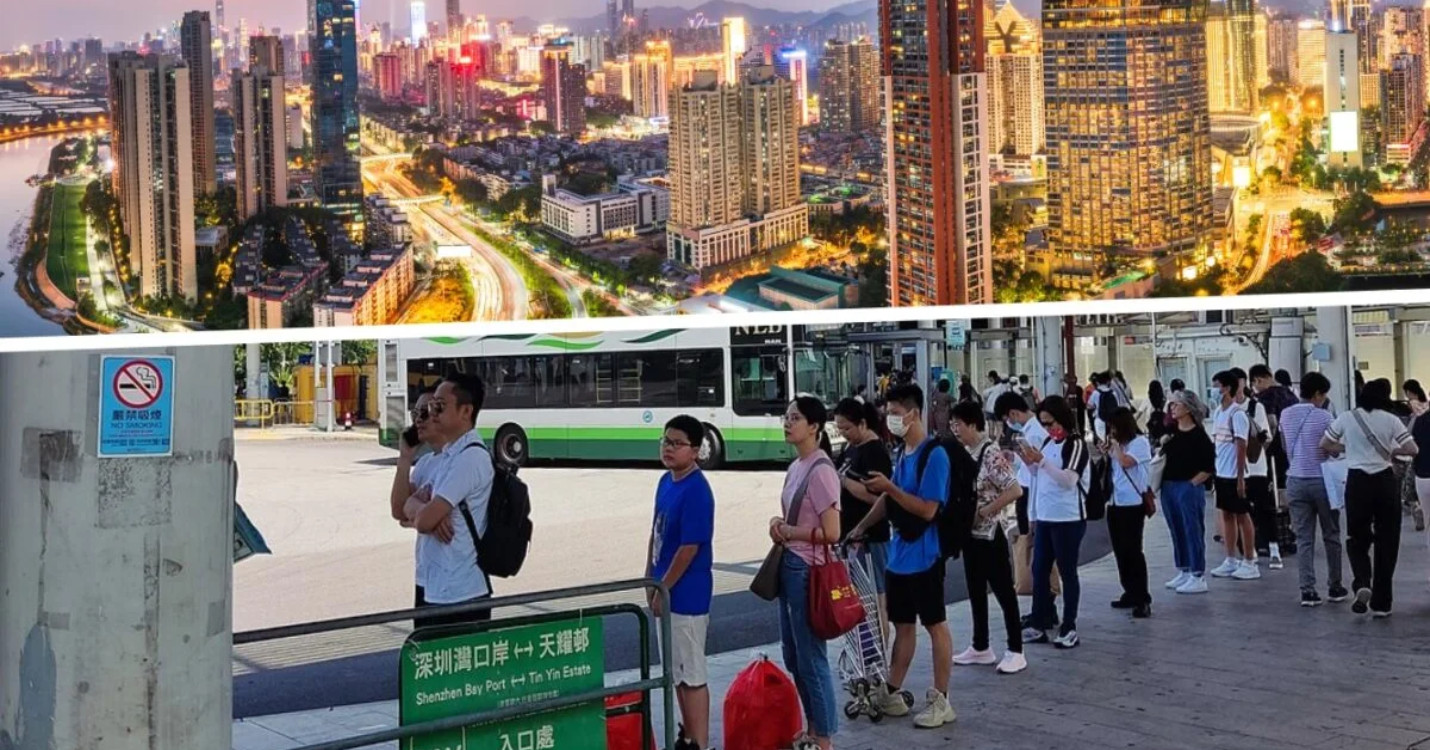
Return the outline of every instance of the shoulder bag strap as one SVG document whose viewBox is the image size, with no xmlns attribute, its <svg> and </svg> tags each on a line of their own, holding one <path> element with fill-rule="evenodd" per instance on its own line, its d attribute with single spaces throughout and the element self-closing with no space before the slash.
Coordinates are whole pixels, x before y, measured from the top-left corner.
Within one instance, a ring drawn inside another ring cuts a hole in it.
<svg viewBox="0 0 1430 750">
<path fill-rule="evenodd" d="M 1360 409 L 1356 408 L 1351 412 L 1359 427 L 1374 446 L 1379 455 L 1393 466 L 1395 462 L 1392 452 L 1387 449 L 1381 442 L 1379 438 L 1367 423 Z"/>
</svg>

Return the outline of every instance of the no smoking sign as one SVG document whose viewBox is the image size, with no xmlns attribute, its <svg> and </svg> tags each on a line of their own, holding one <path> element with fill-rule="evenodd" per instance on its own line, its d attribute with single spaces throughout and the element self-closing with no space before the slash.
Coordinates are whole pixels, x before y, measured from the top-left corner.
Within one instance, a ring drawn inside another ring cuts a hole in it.
<svg viewBox="0 0 1430 750">
<path fill-rule="evenodd" d="M 97 452 L 99 457 L 161 457 L 173 455 L 173 416 L 174 360 L 172 356 L 145 357 L 121 355 L 107 355 L 102 357 L 101 375 L 102 379 Z"/>
</svg>

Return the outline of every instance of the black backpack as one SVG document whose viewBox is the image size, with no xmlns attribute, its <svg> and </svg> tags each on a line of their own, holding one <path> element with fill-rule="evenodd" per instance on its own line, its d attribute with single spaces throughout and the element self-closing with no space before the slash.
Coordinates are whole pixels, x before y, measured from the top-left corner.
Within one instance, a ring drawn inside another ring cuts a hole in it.
<svg viewBox="0 0 1430 750">
<path fill-rule="evenodd" d="M 977 481 L 985 455 L 994 446 L 986 446 L 976 459 L 963 444 L 955 440 L 945 440 L 940 443 L 950 460 L 950 485 L 945 505 L 937 517 L 941 556 L 946 559 L 959 557 L 971 533 L 978 505 Z M 920 481 L 931 451 L 925 451 L 919 457 L 917 467 Z"/>
<path fill-rule="evenodd" d="M 517 468 L 496 461 L 493 456 L 494 477 L 487 509 L 487 532 L 484 537 L 478 535 L 474 519 L 465 501 L 458 504 L 476 546 L 478 566 L 486 576 L 513 577 L 520 571 L 526 557 L 532 537 L 531 505 L 527 486 L 517 476 Z M 477 448 L 487 451 L 484 445 L 475 442 L 462 449 Z"/>
<path fill-rule="evenodd" d="M 1255 463 L 1260 460 L 1267 446 L 1271 441 L 1271 437 L 1266 431 L 1261 429 L 1255 418 L 1257 405 L 1261 405 L 1264 410 L 1266 405 L 1260 403 L 1256 397 L 1248 398 L 1246 411 L 1249 424 L 1249 438 L 1247 442 L 1247 463 Z"/>
<path fill-rule="evenodd" d="M 1097 415 L 1100 420 L 1105 423 L 1110 423 L 1118 408 L 1122 406 L 1121 398 L 1116 389 L 1114 388 L 1107 391 L 1098 391 Z"/>
</svg>

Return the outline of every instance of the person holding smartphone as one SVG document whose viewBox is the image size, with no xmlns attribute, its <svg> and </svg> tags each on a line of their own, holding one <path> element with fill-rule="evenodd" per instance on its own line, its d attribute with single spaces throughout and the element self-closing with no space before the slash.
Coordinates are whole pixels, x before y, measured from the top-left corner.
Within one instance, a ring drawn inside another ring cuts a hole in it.
<svg viewBox="0 0 1430 750">
<path fill-rule="evenodd" d="M 443 441 L 441 435 L 432 428 L 430 405 L 433 395 L 433 389 L 426 389 L 419 395 L 410 414 L 412 425 L 402 434 L 399 450 L 399 460 L 390 494 L 390 509 L 393 518 L 406 528 L 412 528 L 413 510 L 422 507 L 431 497 L 432 486 L 441 466 Z M 431 564 L 426 551 L 430 549 L 424 537 L 430 536 L 418 533 L 416 542 L 414 608 L 426 606 L 426 587 Z M 449 520 L 439 525 L 430 535 L 445 543 L 451 541 L 453 530 Z M 434 624 L 421 618 L 414 620 L 414 629 Z"/>
<path fill-rule="evenodd" d="M 892 463 L 888 451 L 877 430 L 880 415 L 872 405 L 848 398 L 840 401 L 834 408 L 834 424 L 848 444 L 841 458 L 840 474 L 841 490 L 841 536 L 847 539 L 868 515 L 879 497 L 863 485 L 873 472 L 888 476 L 892 474 Z M 858 560 L 871 571 L 878 595 L 881 635 L 886 644 L 890 636 L 887 614 L 886 579 L 890 526 L 887 520 L 869 524 L 859 539 Z"/>
</svg>

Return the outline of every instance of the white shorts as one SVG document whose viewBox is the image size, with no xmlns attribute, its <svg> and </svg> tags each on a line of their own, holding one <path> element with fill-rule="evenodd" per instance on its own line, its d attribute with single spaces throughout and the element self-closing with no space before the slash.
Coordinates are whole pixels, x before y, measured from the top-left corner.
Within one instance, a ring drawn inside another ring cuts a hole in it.
<svg viewBox="0 0 1430 750">
<path fill-rule="evenodd" d="M 692 616 L 677 614 L 670 615 L 671 635 L 672 680 L 677 686 L 702 687 L 708 684 L 706 648 L 706 640 L 709 621 L 709 615 Z M 657 627 L 657 639 L 661 631 Z"/>
</svg>

